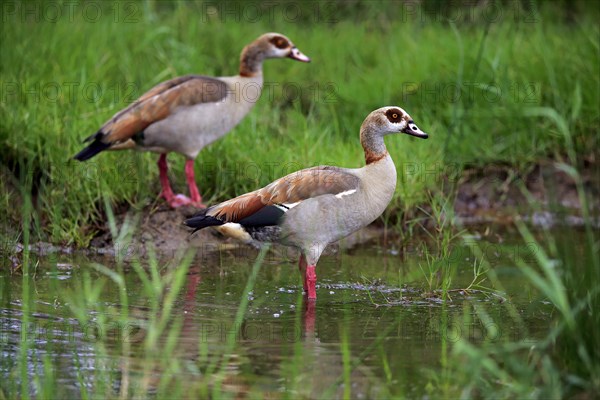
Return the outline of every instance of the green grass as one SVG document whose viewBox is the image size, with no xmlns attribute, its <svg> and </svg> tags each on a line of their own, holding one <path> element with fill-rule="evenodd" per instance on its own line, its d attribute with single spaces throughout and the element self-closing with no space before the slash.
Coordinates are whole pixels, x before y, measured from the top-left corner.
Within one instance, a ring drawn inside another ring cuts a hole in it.
<svg viewBox="0 0 600 400">
<path fill-rule="evenodd" d="M 307 65 L 281 59 L 265 63 L 265 78 L 273 90 L 266 90 L 256 107 L 231 134 L 202 151 L 196 163 L 196 174 L 205 198 L 211 203 L 251 190 L 295 169 L 318 164 L 358 167 L 364 162 L 357 132 L 364 117 L 375 108 L 391 104 L 401 105 L 431 137 L 427 142 L 400 136 L 385 139 L 400 174 L 395 198 L 382 219 L 391 226 L 406 227 L 406 217 L 419 206 L 435 224 L 419 267 L 411 276 L 430 292 L 442 291 L 442 316 L 438 326 L 501 326 L 497 308 L 468 301 L 456 322 L 450 314 L 448 293 L 456 288 L 457 266 L 448 264 L 456 233 L 444 216 L 451 212 L 453 183 L 464 168 L 481 168 L 494 164 L 520 172 L 543 160 L 552 159 L 576 181 L 584 219 L 590 220 L 579 168 L 597 159 L 600 100 L 599 10 L 592 2 L 533 4 L 533 15 L 517 3 L 503 3 L 503 18 L 491 23 L 482 16 L 483 7 L 473 7 L 473 19 L 448 22 L 422 10 L 442 3 L 425 1 L 414 18 L 401 13 L 402 2 L 329 3 L 321 20 L 315 21 L 307 4 L 302 22 L 285 20 L 280 11 L 252 23 L 241 23 L 233 18 L 205 20 L 202 2 L 132 2 L 133 21 L 125 21 L 126 9 L 116 19 L 111 3 L 102 3 L 104 16 L 87 22 L 76 7 L 73 19 L 62 18 L 55 22 L 11 12 L 26 4 L 17 2 L 2 7 L 2 57 L 0 63 L 0 183 L 2 254 L 10 254 L 15 241 L 25 246 L 19 260 L 23 275 L 20 288 L 13 288 L 6 272 L 1 283 L 2 302 L 21 301 L 21 326 L 27 326 L 38 305 L 34 288 L 36 268 L 26 245 L 38 240 L 85 245 L 105 219 L 116 244 L 123 247 L 131 239 L 133 219 L 117 230 L 113 209 L 142 208 L 155 201 L 158 190 L 155 154 L 105 153 L 84 164 L 69 160 L 81 147 L 81 141 L 113 114 L 156 83 L 183 74 L 229 75 L 237 73 L 240 48 L 265 31 L 286 33 L 314 61 Z M 473 343 L 465 338 L 451 344 L 443 334 L 438 366 L 424 390 L 434 397 L 489 397 L 528 398 L 589 396 L 600 391 L 598 235 L 588 223 L 583 244 L 546 231 L 536 237 L 521 223 L 518 227 L 524 243 L 536 243 L 536 261 L 516 259 L 523 280 L 535 288 L 533 301 L 542 300 L 552 308 L 553 328 L 534 345 L 519 310 L 509 301 L 502 304 L 503 316 L 524 332 L 520 341 L 510 337 Z M 176 354 L 184 314 L 174 312 L 191 260 L 183 254 L 165 266 L 151 257 L 147 263 L 131 262 L 139 288 L 127 286 L 124 267 L 118 256 L 114 270 L 96 263 L 82 273 L 74 290 L 55 294 L 83 327 L 92 321 L 104 332 L 111 326 L 132 324 L 142 328 L 141 342 L 94 340 L 92 371 L 79 366 L 78 354 L 73 352 L 82 398 L 146 396 L 151 389 L 159 398 L 190 390 L 202 397 L 227 395 L 222 387 L 229 354 L 239 349 L 230 334 L 220 353 L 199 342 L 192 362 Z M 31 392 L 29 353 L 36 341 L 23 328 L 14 360 L 3 360 L 9 379 L 0 396 L 25 397 Z M 344 384 L 342 396 L 352 397 L 349 383 L 358 364 L 379 352 L 394 325 L 358 351 L 352 347 L 349 325 L 342 325 L 339 346 L 343 367 L 337 383 Z M 502 292 L 500 272 L 473 246 L 473 288 L 487 283 Z M 62 395 L 52 358 L 40 355 L 43 372 L 31 384 L 41 398 Z M 283 367 L 292 396 L 308 388 L 301 375 L 306 360 L 298 340 L 291 362 Z M 247 297 L 262 261 L 257 259 L 234 317 L 233 329 L 246 317 Z M 382 385 L 382 394 L 392 390 L 398 360 L 381 356 L 381 369 L 389 385 Z M 182 157 L 170 156 L 175 188 L 184 190 Z M 137 320 L 129 296 L 137 290 L 137 302 L 148 304 L 147 319 Z M 103 293 L 110 285 L 119 288 L 119 307 L 103 303 Z M 190 369 L 207 378 L 190 384 L 178 377 Z M 85 88 L 98 88 L 102 94 L 95 99 Z M 324 392 L 332 396 L 339 387 L 336 383 Z M 406 282 L 395 266 L 389 273 Z M 116 379 L 122 383 L 118 389 L 109 385 Z M 285 92 L 285 83 L 299 90 Z M 27 3 L 39 7 L 56 3 Z"/>
<path fill-rule="evenodd" d="M 441 375 L 447 378 L 438 388 L 446 394 L 448 390 L 462 397 L 539 398 L 594 397 L 600 390 L 600 335 L 596 328 L 600 323 L 600 239 L 590 217 L 591 196 L 585 192 L 583 180 L 576 169 L 566 164 L 558 164 L 559 168 L 566 172 L 575 183 L 584 219 L 584 240 L 578 243 L 567 231 L 552 232 L 543 229 L 537 238 L 522 221 L 517 221 L 516 226 L 524 244 L 531 250 L 528 257 L 518 255 L 514 261 L 524 279 L 538 291 L 532 302 L 545 302 L 552 306 L 553 322 L 552 327 L 542 340 L 531 340 L 529 328 L 523 321 L 522 312 L 510 301 L 504 303 L 508 316 L 521 333 L 521 338 L 513 339 L 509 332 L 498 332 L 499 321 L 490 316 L 491 307 L 473 302 L 464 308 L 464 315 L 458 326 L 467 331 L 475 319 L 488 329 L 488 338 L 482 344 L 474 344 L 464 337 L 459 337 L 451 352 L 452 364 L 443 364 Z M 567 121 L 550 108 L 530 109 L 531 115 L 545 115 L 555 125 L 555 129 L 565 138 L 565 153 L 570 163 L 577 165 L 579 157 Z M 486 274 L 492 286 L 505 292 L 497 271 L 489 263 L 489 258 L 476 244 L 472 245 L 475 260 L 480 263 L 479 271 Z"/>
<path fill-rule="evenodd" d="M 461 337 L 454 345 L 450 354 L 452 363 L 444 368 L 449 380 L 446 386 L 454 396 L 493 398 L 552 398 L 593 397 L 600 389 L 600 354 L 599 350 L 600 336 L 595 328 L 600 322 L 600 300 L 598 242 L 597 232 L 590 233 L 582 243 L 576 243 L 570 235 L 545 232 L 541 235 L 544 241 L 537 240 L 524 224 L 519 223 L 518 228 L 525 243 L 535 244 L 534 262 L 520 257 L 515 260 L 526 281 L 537 288 L 539 295 L 532 299 L 532 303 L 543 301 L 552 306 L 553 322 L 549 331 L 540 341 L 532 339 L 530 330 L 522 318 L 522 312 L 510 301 L 504 303 L 508 317 L 521 334 L 515 338 L 514 333 L 498 330 L 500 320 L 491 316 L 489 312 L 499 308 L 474 302 L 464 306 L 464 317 L 456 322 L 456 326 L 466 332 L 476 323 L 488 328 L 483 343 L 472 344 L 467 338 Z M 496 272 L 487 265 L 488 277 L 495 287 L 503 287 Z M 486 257 L 475 247 L 475 254 L 486 264 Z"/>
<path fill-rule="evenodd" d="M 115 17 L 112 3 L 103 3 L 103 16 L 86 21 L 81 9 L 76 7 L 72 18 L 60 18 L 55 22 L 24 15 L 4 6 L 2 33 L 0 128 L 3 203 L 8 206 L 7 225 L 23 222 L 11 204 L 20 203 L 18 188 L 25 170 L 32 178 L 35 204 L 34 239 L 85 245 L 94 233 L 96 224 L 105 219 L 104 195 L 112 205 L 143 207 L 156 200 L 159 190 L 155 155 L 130 152 L 102 154 L 84 164 L 69 160 L 82 146 L 81 140 L 95 131 L 104 121 L 156 83 L 182 74 L 231 75 L 237 73 L 239 52 L 253 38 L 268 30 L 286 33 L 313 61 L 310 65 L 275 59 L 265 63 L 265 80 L 271 84 L 254 109 L 229 135 L 205 149 L 196 161 L 197 179 L 207 202 L 215 202 L 254 189 L 298 168 L 325 163 L 350 167 L 362 166 L 363 156 L 358 140 L 358 127 L 370 110 L 393 103 L 406 109 L 421 128 L 431 134 L 427 142 L 400 136 L 385 139 L 400 174 L 397 193 L 384 218 L 399 221 L 407 211 L 429 202 L 442 188 L 446 176 L 462 169 L 496 164 L 522 170 L 544 158 L 569 159 L 565 150 L 566 140 L 572 141 L 575 153 L 589 154 L 597 149 L 599 112 L 598 9 L 585 2 L 578 3 L 571 21 L 563 15 L 567 5 L 542 3 L 530 13 L 519 6 L 503 6 L 502 18 L 490 23 L 476 6 L 472 20 L 448 23 L 435 12 L 435 1 L 423 4 L 433 11 L 407 15 L 400 2 L 382 3 L 327 3 L 319 18 L 314 17 L 313 3 L 303 6 L 302 23 L 284 17 L 280 10 L 253 23 L 241 23 L 226 17 L 207 20 L 202 3 L 184 2 L 165 3 L 135 2 Z M 562 136 L 546 115 L 528 111 L 533 107 L 544 107 L 562 117 L 569 128 L 569 138 Z M 172 177 L 176 189 L 184 192 L 183 157 L 171 155 Z"/>
</svg>

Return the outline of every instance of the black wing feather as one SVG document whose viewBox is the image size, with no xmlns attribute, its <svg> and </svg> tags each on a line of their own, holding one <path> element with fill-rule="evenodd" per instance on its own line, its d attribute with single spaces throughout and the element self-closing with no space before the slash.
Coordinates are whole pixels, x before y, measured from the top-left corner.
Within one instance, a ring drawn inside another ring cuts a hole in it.
<svg viewBox="0 0 600 400">
<path fill-rule="evenodd" d="M 278 225 L 281 219 L 285 212 L 280 205 L 270 205 L 262 208 L 255 213 L 237 222 L 241 225 L 245 227 L 260 227 Z"/>
<path fill-rule="evenodd" d="M 184 223 L 187 226 L 194 229 L 193 233 L 199 230 L 207 227 L 214 226 L 223 225 L 225 222 L 217 218 L 211 216 L 207 216 L 206 213 L 209 209 L 204 209 L 197 214 L 192 217 L 185 220 Z"/>
</svg>

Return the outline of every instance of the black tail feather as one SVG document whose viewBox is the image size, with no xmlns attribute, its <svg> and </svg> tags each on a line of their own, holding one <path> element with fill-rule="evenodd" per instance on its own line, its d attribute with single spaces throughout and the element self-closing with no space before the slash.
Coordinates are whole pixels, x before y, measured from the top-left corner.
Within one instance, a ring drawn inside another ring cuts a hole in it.
<svg viewBox="0 0 600 400">
<path fill-rule="evenodd" d="M 211 216 L 207 216 L 206 213 L 208 209 L 206 209 L 192 217 L 185 220 L 184 223 L 187 226 L 194 229 L 192 233 L 194 233 L 199 230 L 207 227 L 214 226 L 222 225 L 225 223 L 217 218 Z"/>
<path fill-rule="evenodd" d="M 104 150 L 110 147 L 110 144 L 105 143 L 101 141 L 97 136 L 94 141 L 73 157 L 75 159 L 80 161 L 84 161 L 89 159 Z M 86 139 L 87 142 L 90 138 Z"/>
</svg>

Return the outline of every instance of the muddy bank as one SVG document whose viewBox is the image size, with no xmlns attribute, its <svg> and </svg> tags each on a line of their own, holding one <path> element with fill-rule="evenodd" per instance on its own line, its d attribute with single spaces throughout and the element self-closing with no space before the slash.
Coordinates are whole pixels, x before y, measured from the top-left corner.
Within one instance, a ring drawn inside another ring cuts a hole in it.
<svg viewBox="0 0 600 400">
<path fill-rule="evenodd" d="M 67 260 L 76 260 L 79 256 L 86 260 L 92 259 L 101 262 L 107 257 L 112 262 L 116 256 L 126 261 L 155 254 L 163 261 L 183 256 L 187 250 L 194 249 L 196 259 L 210 265 L 216 265 L 220 252 L 225 251 L 240 259 L 254 260 L 261 249 L 235 241 L 220 234 L 212 229 L 205 229 L 191 234 L 191 229 L 183 225 L 182 221 L 194 214 L 198 210 L 191 207 L 184 207 L 174 210 L 165 205 L 151 211 L 138 213 L 139 219 L 135 225 L 132 237 L 115 242 L 107 226 L 92 240 L 88 248 L 76 248 L 68 246 L 61 246 L 46 242 L 38 242 L 29 246 L 30 252 L 43 257 L 56 256 L 59 261 L 62 255 L 67 255 Z M 339 249 L 349 249 L 383 236 L 383 227 L 373 224 L 328 247 L 324 254 L 329 255 L 338 253 Z M 274 262 L 297 261 L 299 253 L 295 248 L 274 244 L 271 248 L 269 259 Z M 14 251 L 9 251 L 9 264 L 18 269 L 23 248 L 23 244 L 17 244 Z M 119 231 L 122 227 L 129 213 L 129 224 L 131 224 L 131 212 L 117 215 Z"/>
<path fill-rule="evenodd" d="M 216 252 L 225 250 L 233 252 L 241 257 L 247 255 L 254 259 L 259 249 L 248 245 L 242 244 L 235 240 L 224 236 L 212 229 L 203 229 L 191 235 L 191 229 L 183 225 L 182 221 L 194 214 L 198 210 L 191 207 L 184 207 L 174 210 L 164 205 L 154 212 L 143 216 L 136 232 L 140 232 L 133 237 L 126 249 L 121 249 L 113 244 L 112 238 L 109 232 L 105 232 L 92 240 L 90 247 L 95 253 L 114 256 L 117 251 L 126 256 L 145 255 L 150 251 L 154 250 L 162 256 L 175 256 L 188 248 L 194 248 L 200 258 L 210 257 Z M 384 229 L 376 225 L 372 225 L 353 234 L 329 249 L 328 253 L 337 252 L 339 248 L 348 249 L 381 236 Z M 281 257 L 297 259 L 297 251 L 284 246 L 274 245 L 274 251 L 280 253 Z M 119 218 L 122 222 L 123 215 Z"/>
<path fill-rule="evenodd" d="M 447 215 L 455 225 L 468 226 L 483 224 L 512 224 L 517 219 L 522 219 L 535 226 L 547 228 L 555 226 L 580 226 L 584 223 L 576 184 L 569 175 L 551 163 L 537 165 L 525 174 L 519 174 L 506 167 L 489 167 L 482 170 L 466 170 L 458 181 L 446 186 L 453 187 L 446 195 L 453 197 L 453 216 Z M 49 243 L 38 243 L 30 247 L 33 252 L 42 255 L 61 253 L 66 254 L 78 253 L 86 256 L 131 257 L 145 256 L 152 250 L 162 258 L 175 257 L 190 248 L 195 249 L 199 258 L 211 258 L 220 251 L 227 250 L 252 259 L 259 250 L 224 237 L 210 228 L 192 234 L 181 222 L 198 211 L 190 206 L 174 210 L 165 205 L 148 211 L 138 214 L 137 230 L 129 242 L 114 243 L 107 226 L 102 227 L 97 237 L 93 238 L 88 249 L 78 249 L 56 246 Z M 590 202 L 589 207 L 593 213 L 593 225 L 600 228 L 600 176 L 594 168 L 588 168 L 582 175 L 584 188 Z M 380 223 L 374 223 L 329 248 L 326 253 L 335 253 L 341 248 L 346 249 L 383 237 L 386 233 Z M 428 218 L 426 212 L 431 212 L 430 205 L 424 205 L 421 211 L 417 211 L 408 218 L 419 218 L 427 229 L 434 228 L 434 221 Z M 274 252 L 292 260 L 298 256 L 296 250 L 274 245 Z M 122 212 L 117 218 L 120 226 L 131 212 Z"/>
<path fill-rule="evenodd" d="M 584 222 L 581 213 L 581 206 L 575 182 L 569 175 L 551 163 L 537 165 L 525 174 L 519 174 L 506 168 L 491 167 L 480 170 L 467 170 L 457 183 L 454 202 L 454 223 L 468 226 L 479 224 L 511 224 L 518 218 L 524 219 L 533 225 L 547 228 L 558 225 L 581 226 Z M 190 235 L 189 229 L 182 225 L 182 221 L 196 212 L 193 208 L 170 209 L 165 206 L 152 213 L 143 216 L 139 230 L 131 245 L 133 253 L 146 254 L 148 245 L 154 246 L 159 253 L 166 255 L 175 253 L 183 248 L 196 248 L 200 254 L 209 254 L 217 250 L 225 250 L 240 251 L 240 245 L 231 239 L 225 238 L 213 230 L 205 229 Z M 335 252 L 339 246 L 347 249 L 380 237 L 384 234 L 384 228 L 376 223 L 348 237 L 328 251 Z M 582 176 L 585 191 L 592 202 L 589 207 L 593 210 L 600 210 L 600 177 L 589 168 Z M 109 233 L 107 232 L 92 240 L 91 247 L 111 253 L 115 251 Z M 594 222 L 596 226 L 600 226 L 597 216 Z M 431 225 L 431 222 L 425 221 L 425 225 Z M 291 258 L 296 254 L 292 251 Z"/>
<path fill-rule="evenodd" d="M 489 223 L 511 224 L 519 217 L 535 226 L 549 228 L 557 225 L 582 226 L 584 221 L 576 183 L 572 177 L 552 163 L 534 165 L 530 171 L 523 173 L 504 167 L 491 166 L 482 170 L 466 170 L 459 181 L 454 204 L 454 211 L 457 222 L 466 225 Z M 593 225 L 600 226 L 598 212 L 600 208 L 600 172 L 597 166 L 591 165 L 582 172 L 581 179 L 589 202 L 588 207 L 594 213 Z"/>
</svg>

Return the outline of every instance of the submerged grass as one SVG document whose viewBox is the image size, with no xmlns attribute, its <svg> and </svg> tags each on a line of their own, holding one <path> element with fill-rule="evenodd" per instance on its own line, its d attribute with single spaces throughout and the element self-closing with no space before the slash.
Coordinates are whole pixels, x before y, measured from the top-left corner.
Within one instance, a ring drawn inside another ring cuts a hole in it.
<svg viewBox="0 0 600 400">
<path fill-rule="evenodd" d="M 573 160 L 565 151 L 567 141 L 577 153 L 587 154 L 597 147 L 599 112 L 598 10 L 587 2 L 578 2 L 579 13 L 559 3 L 543 2 L 530 8 L 518 2 L 499 5 L 499 17 L 488 19 L 486 7 L 474 7 L 449 25 L 438 2 L 425 2 L 409 14 L 403 2 L 329 3 L 294 4 L 302 10 L 304 18 L 286 19 L 279 10 L 250 22 L 209 8 L 199 2 L 141 3 L 99 3 L 103 13 L 91 22 L 77 7 L 72 18 L 35 18 L 22 15 L 26 3 L 14 2 L 14 8 L 3 8 L 2 32 L 4 53 L 0 62 L 0 80 L 2 87 L 0 130 L 3 203 L 19 203 L 19 170 L 30 169 L 34 205 L 41 213 L 33 232 L 36 239 L 85 245 L 95 233 L 95 221 L 105 219 L 105 196 L 113 206 L 125 203 L 139 209 L 155 201 L 158 191 L 155 155 L 131 152 L 102 154 L 83 165 L 70 159 L 82 146 L 81 139 L 96 131 L 100 124 L 158 82 L 182 74 L 231 75 L 237 73 L 239 53 L 247 42 L 265 31 L 279 31 L 289 36 L 314 61 L 307 65 L 280 59 L 265 63 L 266 88 L 254 111 L 230 134 L 202 151 L 195 165 L 200 188 L 209 203 L 252 190 L 280 176 L 306 166 L 329 164 L 358 168 L 364 161 L 357 134 L 363 118 L 374 109 L 387 104 L 402 105 L 431 137 L 427 142 L 396 136 L 385 140 L 400 172 L 398 191 L 384 218 L 402 222 L 406 212 L 431 201 L 431 193 L 441 193 L 445 181 L 459 178 L 461 169 L 496 164 L 521 170 L 546 157 Z M 530 107 L 540 107 L 563 118 L 570 128 L 570 136 L 562 136 L 547 119 Z M 182 157 L 171 156 L 172 178 L 177 189 L 185 188 Z M 9 210 L 8 223 L 20 222 L 21 216 Z M 312 7 L 316 4 L 326 8 L 319 15 Z M 564 18 L 564 7 L 569 9 L 571 20 Z M 116 18 L 113 9 L 122 10 Z"/>
<path fill-rule="evenodd" d="M 67 292 L 52 289 L 59 304 L 69 307 L 72 318 L 90 329 L 86 347 L 73 346 L 71 361 L 79 382 L 76 388 L 63 386 L 59 376 L 66 363 L 51 356 L 53 343 L 49 340 L 40 356 L 32 355 L 39 344 L 25 327 L 38 311 L 40 303 L 32 289 L 35 269 L 30 258 L 24 254 L 22 286 L 13 293 L 2 290 L 2 305 L 21 302 L 21 334 L 17 358 L 4 372 L 8 378 L 0 388 L 6 398 L 45 397 L 49 398 L 77 396 L 82 398 L 199 397 L 229 398 L 240 392 L 249 393 L 249 397 L 266 397 L 259 383 L 249 386 L 237 386 L 229 369 L 248 351 L 238 335 L 244 320 L 252 318 L 248 313 L 249 295 L 255 289 L 257 274 L 266 254 L 264 250 L 254 262 L 224 341 L 205 341 L 202 330 L 183 337 L 185 327 L 198 311 L 182 303 L 184 284 L 194 279 L 189 273 L 191 254 L 181 254 L 163 265 L 151 255 L 147 261 L 133 260 L 126 266 L 118 257 L 116 269 L 93 263 L 82 272 L 75 285 Z M 515 262 L 525 280 L 538 290 L 539 300 L 548 302 L 554 308 L 552 329 L 541 339 L 531 334 L 521 312 L 510 300 L 497 305 L 477 300 L 462 299 L 462 314 L 451 314 L 452 301 L 447 294 L 457 287 L 453 274 L 442 273 L 439 284 L 444 293 L 438 320 L 429 322 L 443 333 L 439 336 L 439 367 L 430 371 L 428 384 L 417 390 L 433 397 L 563 398 L 583 393 L 591 395 L 599 389 L 598 314 L 600 299 L 598 247 L 599 239 L 596 231 L 591 230 L 583 243 L 573 243 L 567 234 L 543 232 L 534 236 L 525 225 L 518 223 L 522 241 L 538 251 L 530 254 L 536 258 L 517 258 Z M 326 328 L 317 326 L 317 336 L 298 339 L 292 349 L 293 354 L 281 368 L 282 398 L 296 398 L 300 395 L 347 398 L 356 397 L 355 374 L 382 352 L 382 345 L 397 334 L 403 320 L 400 316 L 357 349 L 351 307 L 332 311 L 322 308 L 320 322 L 328 321 L 329 313 L 342 313 L 337 350 L 340 366 L 327 372 L 329 385 L 316 389 L 307 377 L 309 370 L 318 369 L 319 354 L 329 357 Z M 413 375 L 404 375 L 384 355 L 376 359 L 381 361 L 381 376 L 367 377 L 380 397 L 413 397 L 414 392 L 399 392 L 398 379 L 411 379 Z M 485 274 L 492 288 L 507 293 L 495 267 L 491 265 L 487 253 L 481 250 L 469 236 L 463 235 L 474 255 L 473 276 L 478 278 Z M 125 223 L 113 232 L 115 246 L 127 245 L 133 224 Z M 470 331 L 475 322 L 485 330 L 484 340 L 474 341 L 454 330 Z M 296 304 L 297 314 L 293 321 L 297 329 L 302 329 L 302 300 L 299 294 Z M 110 285 L 117 287 L 117 303 L 106 302 L 105 293 Z M 346 291 L 338 293 L 347 304 L 352 304 L 353 298 Z M 116 227 L 113 213 L 107 205 L 109 226 Z M 511 325 L 497 319 L 499 314 L 511 319 Z M 501 327 L 514 329 L 520 336 L 502 331 Z M 4 272 L 3 285 L 7 288 L 10 275 Z M 31 375 L 39 364 L 45 373 Z M 127 274 L 135 274 L 136 279 L 126 279 Z M 420 309 L 424 319 L 428 318 L 426 310 Z M 446 262 L 454 257 L 446 253 Z M 6 360 L 2 360 L 2 368 L 7 368 Z M 440 243 L 447 239 L 437 236 Z"/>
<path fill-rule="evenodd" d="M 37 313 L 35 296 L 31 294 L 31 282 L 35 277 L 28 251 L 24 250 L 22 261 L 23 282 L 20 293 L 1 292 L 2 307 L 7 306 L 17 299 L 21 306 L 19 351 L 15 362 L 8 366 L 2 358 L 2 375 L 7 378 L 0 386 L 0 398 L 64 398 L 76 396 L 80 398 L 142 398 L 151 394 L 160 398 L 207 396 L 211 393 L 214 398 L 230 398 L 222 383 L 230 374 L 227 367 L 234 356 L 237 336 L 247 311 L 249 293 L 253 289 L 256 276 L 268 249 L 264 248 L 256 260 L 221 352 L 207 354 L 205 342 L 199 334 L 196 350 L 182 347 L 179 342 L 187 318 L 192 318 L 192 310 L 180 311 L 184 283 L 192 278 L 188 273 L 194 254 L 190 252 L 180 254 L 165 264 L 160 264 L 152 252 L 145 263 L 135 258 L 125 265 L 121 258 L 115 257 L 116 267 L 110 268 L 98 263 L 89 263 L 71 290 L 54 293 L 55 301 L 68 307 L 70 314 L 84 331 L 91 355 L 72 343 L 72 357 L 66 368 L 76 371 L 78 382 L 77 388 L 61 385 L 57 374 L 65 364 L 49 357 L 55 344 L 51 341 L 47 342 L 39 359 L 32 355 L 32 345 L 37 339 L 31 337 L 30 318 Z M 107 204 L 107 214 L 117 250 L 128 245 L 134 224 L 125 223 L 117 230 L 113 212 Z M 118 302 L 114 304 L 108 303 L 102 297 L 111 284 L 117 288 Z M 204 378 L 192 382 L 180 377 L 197 369 Z M 206 355 L 196 360 L 183 352 L 187 350 Z M 31 375 L 35 365 L 41 365 L 44 373 Z M 147 304 L 147 309 L 142 313 L 133 304 Z M 11 274 L 3 273 L 2 283 L 5 287 Z M 125 279 L 126 274 L 136 274 L 136 279 Z M 26 246 L 29 235 L 26 231 L 23 242 Z M 141 285 L 141 289 L 135 290 L 131 285 Z M 3 340 L 0 347 L 11 345 Z M 31 212 L 31 208 L 25 207 L 24 212 Z"/>
<path fill-rule="evenodd" d="M 575 182 L 585 222 L 585 239 L 583 243 L 577 242 L 566 232 L 543 231 L 539 240 L 522 221 L 517 221 L 516 225 L 524 243 L 532 249 L 531 258 L 517 257 L 515 262 L 523 276 L 539 293 L 538 301 L 544 301 L 552 305 L 554 322 L 552 328 L 542 340 L 532 340 L 519 310 L 510 302 L 504 302 L 508 314 L 520 333 L 520 338 L 514 339 L 509 332 L 498 331 L 499 322 L 490 316 L 484 305 L 471 303 L 472 313 L 466 311 L 461 326 L 467 330 L 473 319 L 478 319 L 487 330 L 485 343 L 476 345 L 460 337 L 452 351 L 454 363 L 444 369 L 459 383 L 452 387 L 461 397 L 468 398 L 474 396 L 508 398 L 544 398 L 595 397 L 600 391 L 600 334 L 597 329 L 600 324 L 600 241 L 597 229 L 593 228 L 589 207 L 589 194 L 584 191 L 583 181 L 576 169 L 566 164 L 559 164 L 559 168 L 565 170 Z M 529 111 L 533 115 L 542 115 L 550 119 L 558 131 L 566 140 L 566 153 L 571 164 L 577 165 L 579 156 L 571 139 L 572 133 L 566 120 L 552 109 L 542 108 Z M 477 258 L 484 266 L 487 276 L 494 287 L 503 291 L 502 284 L 495 270 L 488 263 L 487 256 L 476 246 L 472 246 Z"/>
<path fill-rule="evenodd" d="M 600 288 L 598 272 L 598 247 L 599 239 L 596 232 L 583 243 L 575 243 L 566 235 L 557 237 L 544 235 L 545 245 L 538 241 L 525 225 L 518 223 L 524 242 L 536 245 L 535 265 L 519 257 L 516 261 L 526 280 L 538 289 L 539 297 L 536 301 L 549 302 L 554 311 L 552 328 L 542 340 L 533 339 L 518 309 L 510 302 L 505 302 L 504 306 L 518 333 L 502 331 L 498 329 L 500 322 L 489 315 L 489 307 L 475 302 L 466 307 L 463 320 L 458 322 L 459 328 L 466 332 L 475 320 L 486 329 L 484 342 L 475 344 L 459 335 L 451 353 L 452 363 L 445 369 L 452 378 L 451 391 L 465 399 L 475 396 L 501 398 L 569 398 L 574 397 L 592 398 L 600 389 L 600 356 L 598 346 L 600 339 L 596 327 L 600 322 Z M 502 286 L 493 268 L 488 268 L 488 276 L 496 287 Z M 485 256 L 479 253 L 484 261 Z"/>
</svg>

